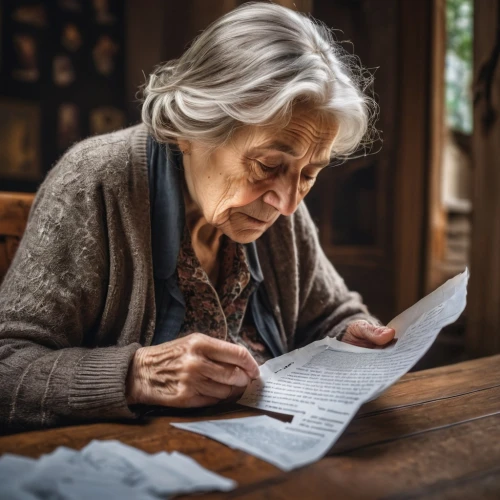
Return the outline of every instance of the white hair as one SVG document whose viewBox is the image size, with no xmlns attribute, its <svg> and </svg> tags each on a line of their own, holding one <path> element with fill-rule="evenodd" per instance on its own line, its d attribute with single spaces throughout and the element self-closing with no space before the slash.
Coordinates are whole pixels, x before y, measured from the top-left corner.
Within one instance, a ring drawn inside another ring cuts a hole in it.
<svg viewBox="0 0 500 500">
<path fill-rule="evenodd" d="M 303 103 L 315 110 L 333 115 L 339 127 L 332 154 L 337 158 L 346 158 L 361 147 L 369 146 L 376 131 L 373 125 L 377 107 L 373 99 L 365 93 L 372 81 L 372 75 L 361 67 L 357 58 L 347 53 L 334 39 L 330 30 L 323 24 L 302 14 L 275 4 L 258 2 L 244 4 L 215 21 L 198 37 L 179 59 L 158 66 L 150 76 L 143 90 L 142 119 L 158 142 L 176 142 L 179 138 L 202 141 L 216 147 L 226 142 L 236 128 L 247 125 L 287 124 L 295 104 Z"/>
</svg>

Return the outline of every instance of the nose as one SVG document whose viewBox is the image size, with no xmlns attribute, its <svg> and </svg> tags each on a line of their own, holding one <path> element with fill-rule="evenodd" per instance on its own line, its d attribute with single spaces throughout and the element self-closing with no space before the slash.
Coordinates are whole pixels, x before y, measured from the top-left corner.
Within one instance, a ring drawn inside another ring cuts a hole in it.
<svg viewBox="0 0 500 500">
<path fill-rule="evenodd" d="M 271 189 L 264 194 L 263 201 L 277 210 L 281 215 L 288 216 L 293 214 L 301 200 L 298 190 L 298 185 L 299 179 L 292 178 L 288 177 L 288 178 L 277 179 Z"/>
</svg>

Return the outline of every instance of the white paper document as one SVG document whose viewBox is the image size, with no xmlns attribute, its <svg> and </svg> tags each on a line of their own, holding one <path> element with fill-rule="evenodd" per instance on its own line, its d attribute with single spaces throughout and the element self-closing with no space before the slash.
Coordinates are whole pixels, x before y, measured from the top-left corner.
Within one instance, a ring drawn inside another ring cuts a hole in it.
<svg viewBox="0 0 500 500">
<path fill-rule="evenodd" d="M 237 485 L 234 481 L 224 478 L 204 468 L 191 458 L 176 452 L 170 454 L 163 452 L 152 455 L 116 441 L 93 441 L 80 452 L 64 447 L 59 447 L 53 453 L 43 456 L 37 460 L 7 454 L 0 457 L 0 498 L 19 499 L 45 499 L 50 498 L 65 499 L 114 498 L 134 500 L 138 498 L 149 500 L 168 497 L 176 494 L 216 490 L 229 491 Z"/>
<path fill-rule="evenodd" d="M 458 319 L 466 304 L 468 270 L 449 281 L 392 320 L 388 325 L 396 330 L 397 342 L 386 349 L 370 349 L 357 347 L 329 338 L 315 342 L 305 347 L 266 362 L 260 369 L 260 378 L 249 385 L 239 403 L 250 407 L 293 416 L 293 422 L 287 423 L 265 416 L 176 424 L 171 425 L 213 438 L 231 447 L 243 450 L 288 471 L 319 459 L 330 449 L 359 409 L 362 404 L 378 396 L 415 365 L 432 344 L 442 328 Z"/>
</svg>

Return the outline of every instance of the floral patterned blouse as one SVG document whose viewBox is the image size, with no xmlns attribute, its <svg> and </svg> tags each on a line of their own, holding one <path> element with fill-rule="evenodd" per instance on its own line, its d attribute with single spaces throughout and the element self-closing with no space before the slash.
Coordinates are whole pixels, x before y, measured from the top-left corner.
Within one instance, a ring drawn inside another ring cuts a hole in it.
<svg viewBox="0 0 500 500">
<path fill-rule="evenodd" d="M 246 313 L 249 298 L 256 286 L 251 277 L 247 260 L 242 244 L 235 243 L 224 235 L 220 251 L 222 260 L 219 273 L 220 277 L 217 289 L 211 282 L 208 276 L 201 266 L 192 246 L 189 230 L 185 228 L 183 239 L 178 257 L 177 268 L 179 287 L 184 297 L 186 305 L 186 313 L 179 337 L 185 336 L 197 332 L 203 333 L 215 338 L 227 341 L 245 346 L 260 365 L 273 357 L 267 346 L 263 343 L 254 325 L 249 322 Z"/>
</svg>

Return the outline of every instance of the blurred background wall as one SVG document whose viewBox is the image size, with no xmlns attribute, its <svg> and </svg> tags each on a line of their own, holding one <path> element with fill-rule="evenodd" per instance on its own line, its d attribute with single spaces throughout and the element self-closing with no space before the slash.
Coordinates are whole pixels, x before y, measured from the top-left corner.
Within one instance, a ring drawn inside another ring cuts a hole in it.
<svg viewBox="0 0 500 500">
<path fill-rule="evenodd" d="M 74 0 L 29 2 L 8 0 L 1 2 L 0 89 L 0 173 L 4 189 L 34 190 L 51 166 L 72 143 L 85 136 L 102 133 L 122 127 L 127 124 L 125 75 L 126 55 L 126 16 L 124 2 L 107 3 L 107 1 L 81 2 Z"/>
<path fill-rule="evenodd" d="M 500 234 L 499 179 L 498 56 L 500 49 L 500 1 L 496 0 L 283 0 L 276 3 L 310 14 L 336 29 L 336 37 L 375 74 L 375 91 L 380 110 L 378 125 L 382 135 L 369 154 L 327 170 L 306 200 L 318 227 L 324 250 L 351 288 L 360 291 L 373 312 L 386 321 L 466 266 L 471 264 L 473 276 L 466 315 L 454 326 L 443 332 L 422 366 L 445 363 L 500 351 Z M 33 192 L 59 156 L 74 142 L 89 135 L 103 133 L 139 122 L 141 113 L 136 91 L 157 63 L 178 57 L 197 34 L 220 16 L 243 3 L 239 0 L 94 0 L 90 1 L 70 0 L 2 0 L 1 4 L 0 93 L 0 190 Z"/>
</svg>

